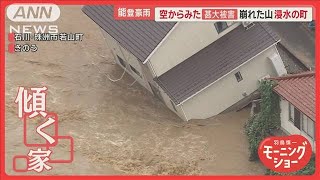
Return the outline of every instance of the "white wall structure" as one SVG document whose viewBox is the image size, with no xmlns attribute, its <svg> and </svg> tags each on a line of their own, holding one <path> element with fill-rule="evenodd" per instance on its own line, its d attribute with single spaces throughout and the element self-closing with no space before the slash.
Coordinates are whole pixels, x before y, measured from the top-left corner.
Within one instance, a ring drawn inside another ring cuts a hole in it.
<svg viewBox="0 0 320 180">
<path fill-rule="evenodd" d="M 289 102 L 282 98 L 281 97 L 280 103 L 281 115 L 280 113 L 281 122 L 281 126 L 282 130 L 288 134 L 295 135 L 293 134 L 301 135 L 307 138 L 311 144 L 313 152 L 315 152 L 316 143 L 315 140 L 308 135 L 304 132 L 296 127 L 293 123 L 293 122 L 289 120 Z"/>
<path fill-rule="evenodd" d="M 247 95 L 252 93 L 259 88 L 259 83 L 258 79 L 262 78 L 266 76 L 276 76 L 277 73 L 270 60 L 268 57 L 272 56 L 276 53 L 276 48 L 277 47 L 273 46 L 260 54 L 251 60 L 239 67 L 235 69 L 205 89 L 189 99 L 183 103 L 183 109 L 188 119 L 204 119 L 218 114 L 242 99 Z M 241 73 L 243 80 L 238 82 L 235 76 L 237 72 Z"/>
<path fill-rule="evenodd" d="M 278 76 L 282 76 L 286 74 L 287 74 L 287 72 L 284 65 L 279 53 L 275 53 L 274 55 L 269 57 L 269 58 L 271 61 L 276 71 Z"/>
<path fill-rule="evenodd" d="M 116 63 L 123 67 L 119 61 L 120 60 L 116 57 L 118 56 L 121 58 L 125 61 L 127 65 L 125 69 L 126 69 L 126 72 L 130 74 L 133 78 L 137 80 L 137 82 L 151 92 L 153 92 L 152 91 L 148 83 L 147 77 L 145 76 L 148 76 L 148 72 L 145 71 L 142 66 L 144 65 L 131 53 L 122 47 L 116 40 L 103 30 L 101 28 L 101 30 L 106 41 L 114 56 Z M 133 71 L 130 67 L 130 65 L 138 71 L 141 75 L 141 77 L 134 72 Z"/>
<path fill-rule="evenodd" d="M 166 106 L 172 111 L 176 114 L 182 119 L 185 121 L 189 120 L 186 118 L 188 117 L 186 117 L 183 109 L 182 106 L 177 106 L 172 103 L 171 104 L 171 100 L 167 94 L 160 88 L 159 87 L 161 94 L 161 95 Z"/>
</svg>

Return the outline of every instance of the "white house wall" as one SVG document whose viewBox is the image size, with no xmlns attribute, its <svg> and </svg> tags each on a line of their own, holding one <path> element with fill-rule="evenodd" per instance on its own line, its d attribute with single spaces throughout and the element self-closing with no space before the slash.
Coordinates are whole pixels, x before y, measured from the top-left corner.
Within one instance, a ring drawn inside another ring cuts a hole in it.
<svg viewBox="0 0 320 180">
<path fill-rule="evenodd" d="M 268 56 L 270 56 L 276 52 L 275 46 L 274 46 L 253 59 L 242 66 L 236 69 L 227 75 L 185 102 L 183 104 L 183 108 L 186 115 L 189 119 L 205 119 L 220 113 L 243 98 L 243 93 L 250 94 L 257 90 L 259 85 L 258 79 L 263 77 L 267 75 L 274 76 L 277 74 Z M 234 74 L 240 70 L 243 80 L 238 83 Z"/>
<path fill-rule="evenodd" d="M 315 151 L 315 141 L 305 133 L 294 126 L 293 122 L 289 121 L 289 102 L 284 99 L 281 98 L 280 103 L 281 115 L 280 113 L 281 123 L 281 128 L 287 133 L 292 135 L 295 134 L 302 135 L 308 139 L 311 144 L 313 151 Z M 316 130 L 316 127 L 315 128 Z"/>
<path fill-rule="evenodd" d="M 237 27 L 241 23 L 235 23 L 227 29 L 222 32 L 218 34 L 214 25 L 214 22 L 181 22 L 176 25 L 171 33 L 161 44 L 153 55 L 149 59 L 151 63 L 154 70 L 155 76 L 159 76 L 185 60 L 194 54 L 210 44 L 219 38 L 232 30 Z"/>
<path fill-rule="evenodd" d="M 171 101 L 168 95 L 164 93 L 164 91 L 160 88 L 159 88 L 161 95 L 166 106 L 172 111 L 176 114 L 182 119 L 186 121 L 189 119 L 186 119 L 185 115 L 181 106 L 175 106 L 176 110 L 176 112 L 174 109 L 170 101 Z"/>
<path fill-rule="evenodd" d="M 153 92 L 152 91 L 148 83 L 148 74 L 143 66 L 144 66 L 134 55 L 122 47 L 116 40 L 103 30 L 101 30 L 109 48 L 111 49 L 115 59 L 116 63 L 120 65 L 122 67 L 116 56 L 117 55 L 121 58 L 128 64 L 129 64 L 133 67 L 138 71 L 139 71 L 142 76 L 142 78 L 133 72 L 127 64 L 127 66 L 126 70 L 132 77 L 136 79 L 138 83 L 139 83 L 151 92 Z"/>
</svg>

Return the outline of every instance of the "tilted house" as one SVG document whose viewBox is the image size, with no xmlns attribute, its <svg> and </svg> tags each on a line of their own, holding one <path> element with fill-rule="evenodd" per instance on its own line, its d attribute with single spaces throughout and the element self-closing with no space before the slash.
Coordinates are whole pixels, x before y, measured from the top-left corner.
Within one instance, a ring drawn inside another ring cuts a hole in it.
<svg viewBox="0 0 320 180">
<path fill-rule="evenodd" d="M 302 135 L 308 139 L 311 144 L 314 152 L 315 150 L 315 120 L 316 122 L 315 113 L 315 73 L 313 72 L 304 73 L 291 75 L 275 78 L 271 78 L 277 82 L 277 84 L 274 88 L 274 90 L 281 98 L 280 102 L 281 114 L 281 128 L 288 134 L 297 134 Z"/>
<path fill-rule="evenodd" d="M 287 73 L 275 45 L 281 40 L 265 23 L 254 23 L 247 27 L 238 22 L 161 22 L 136 20 L 132 21 L 114 21 L 113 6 L 83 6 L 83 12 L 102 28 L 105 39 L 112 50 L 117 63 L 121 66 L 144 87 L 160 99 L 174 112 L 184 120 L 209 118 L 224 111 L 228 108 L 253 94 L 257 89 L 261 78 L 272 76 L 280 76 Z"/>
</svg>

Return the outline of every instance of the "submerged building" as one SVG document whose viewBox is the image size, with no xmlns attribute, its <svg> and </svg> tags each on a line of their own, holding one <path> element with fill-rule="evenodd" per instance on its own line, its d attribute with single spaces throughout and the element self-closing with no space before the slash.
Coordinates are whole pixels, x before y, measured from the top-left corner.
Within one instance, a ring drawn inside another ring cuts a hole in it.
<svg viewBox="0 0 320 180">
<path fill-rule="evenodd" d="M 113 6 L 100 6 L 84 6 L 82 11 L 90 18 L 103 30 L 104 37 L 112 51 L 117 63 L 144 87 L 158 98 L 175 113 L 184 120 L 209 118 L 222 112 L 238 103 L 250 100 L 258 88 L 260 79 L 281 76 L 287 73 L 276 47 L 280 39 L 267 24 L 255 22 L 250 23 L 232 22 L 157 22 L 149 20 L 114 20 Z"/>
</svg>

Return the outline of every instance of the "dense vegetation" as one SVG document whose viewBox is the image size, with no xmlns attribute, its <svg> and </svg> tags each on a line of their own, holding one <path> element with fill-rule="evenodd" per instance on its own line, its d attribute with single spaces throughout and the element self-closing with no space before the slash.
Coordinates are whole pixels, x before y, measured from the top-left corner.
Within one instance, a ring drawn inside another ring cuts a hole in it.
<svg viewBox="0 0 320 180">
<path fill-rule="evenodd" d="M 245 131 L 248 138 L 249 143 L 250 159 L 251 161 L 259 159 L 257 150 L 260 143 L 263 139 L 272 135 L 272 132 L 280 127 L 280 113 L 279 100 L 279 96 L 272 91 L 275 82 L 267 80 L 261 82 L 259 89 L 261 96 L 261 105 L 260 103 L 261 111 L 257 114 L 256 114 L 249 119 L 245 126 Z"/>
<path fill-rule="evenodd" d="M 261 141 L 267 137 L 272 136 L 272 132 L 280 127 L 280 111 L 279 96 L 273 92 L 273 88 L 275 84 L 273 81 L 266 80 L 261 82 L 259 89 L 261 96 L 261 111 L 253 116 L 249 118 L 248 122 L 245 125 L 245 131 L 248 138 L 249 144 L 250 158 L 248 159 L 252 161 L 259 160 L 258 153 L 258 148 Z M 279 173 L 268 169 L 265 175 L 310 175 L 314 174 L 315 170 L 315 155 L 313 155 L 311 159 L 307 165 L 302 169 L 296 172 L 292 173 Z"/>
<path fill-rule="evenodd" d="M 308 164 L 303 168 L 300 170 L 296 172 L 290 173 L 280 173 L 273 171 L 269 169 L 267 170 L 266 175 L 277 175 L 281 176 L 288 175 L 313 175 L 315 172 L 315 155 L 313 155 L 310 160 Z"/>
</svg>

